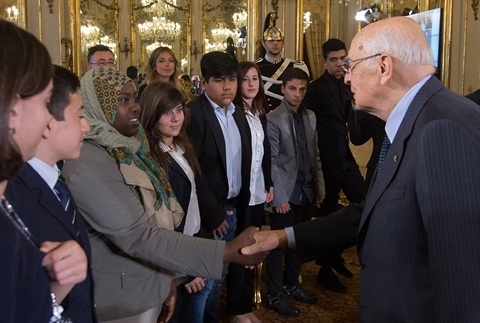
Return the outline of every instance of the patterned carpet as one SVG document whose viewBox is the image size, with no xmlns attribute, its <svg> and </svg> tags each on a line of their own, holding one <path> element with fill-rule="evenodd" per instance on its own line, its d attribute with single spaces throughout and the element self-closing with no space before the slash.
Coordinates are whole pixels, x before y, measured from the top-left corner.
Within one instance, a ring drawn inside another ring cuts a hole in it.
<svg viewBox="0 0 480 323">
<path fill-rule="evenodd" d="M 295 318 L 288 318 L 280 315 L 266 307 L 267 290 L 265 272 L 265 267 L 262 273 L 262 282 L 261 286 L 262 302 L 254 312 L 264 323 L 279 322 L 337 323 L 358 322 L 359 275 L 360 270 L 355 246 L 345 251 L 343 255 L 346 267 L 350 269 L 355 276 L 351 279 L 340 277 L 341 282 L 347 287 L 348 291 L 344 294 L 335 293 L 327 290 L 317 285 L 316 280 L 319 267 L 314 262 L 304 263 L 302 270 L 302 277 L 304 289 L 315 294 L 319 299 L 316 304 L 302 304 L 294 301 L 295 305 L 300 308 L 300 316 Z M 222 296 L 221 310 L 223 318 L 221 322 L 229 322 L 225 310 L 225 287 Z"/>
</svg>

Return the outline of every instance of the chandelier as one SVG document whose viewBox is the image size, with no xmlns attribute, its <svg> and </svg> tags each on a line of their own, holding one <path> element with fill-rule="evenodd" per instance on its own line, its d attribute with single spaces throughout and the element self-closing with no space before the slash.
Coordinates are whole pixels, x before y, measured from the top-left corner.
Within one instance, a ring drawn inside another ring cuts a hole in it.
<svg viewBox="0 0 480 323">
<path fill-rule="evenodd" d="M 232 15 L 232 20 L 234 25 L 236 29 L 243 29 L 241 28 L 247 25 L 247 16 L 248 18 L 246 11 L 241 11 L 243 12 L 237 12 Z"/>
<path fill-rule="evenodd" d="M 211 30 L 211 40 L 208 38 L 205 39 L 205 51 L 206 53 L 214 51 L 225 51 L 227 48 L 227 38 L 231 37 L 234 41 L 238 41 L 238 36 L 235 32 L 230 29 L 226 28 L 216 28 Z"/>
<path fill-rule="evenodd" d="M 145 42 L 153 42 L 160 41 L 166 43 L 173 43 L 175 39 L 180 35 L 181 31 L 181 27 L 179 23 L 172 22 L 164 17 L 159 18 L 154 16 L 151 21 L 146 21 L 143 23 L 138 24 L 138 29 L 140 36 L 141 40 Z"/>
<path fill-rule="evenodd" d="M 308 28 L 309 28 L 312 23 L 311 18 L 311 12 L 307 11 L 308 12 L 305 12 L 303 19 L 303 33 L 305 33 Z"/>
<path fill-rule="evenodd" d="M 89 48 L 99 44 L 104 45 L 108 47 L 115 53 L 117 47 L 116 42 L 112 42 L 109 36 L 106 35 L 102 36 L 100 29 L 94 25 L 89 23 L 88 25 L 81 25 L 81 49 L 83 52 L 87 52 Z"/>
<path fill-rule="evenodd" d="M 174 13 L 175 8 L 173 7 L 177 5 L 176 0 L 165 1 L 155 0 L 142 0 L 141 2 L 143 9 L 146 13 L 149 13 L 154 16 L 161 17 L 165 16 L 169 16 Z"/>
<path fill-rule="evenodd" d="M 19 15 L 19 11 L 17 7 L 13 5 L 14 6 L 7 7 L 5 10 L 6 14 L 4 14 L 4 18 L 9 21 L 17 23 L 18 21 Z"/>
<path fill-rule="evenodd" d="M 172 46 L 171 44 L 167 44 L 162 42 L 155 42 L 146 46 L 146 49 L 148 56 L 157 48 L 160 47 L 165 47 L 172 48 Z"/>
</svg>

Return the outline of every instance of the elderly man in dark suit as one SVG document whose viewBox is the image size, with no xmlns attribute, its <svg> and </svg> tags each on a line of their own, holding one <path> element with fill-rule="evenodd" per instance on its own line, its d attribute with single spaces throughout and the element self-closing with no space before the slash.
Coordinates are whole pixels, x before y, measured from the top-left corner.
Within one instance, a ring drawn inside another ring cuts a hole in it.
<svg viewBox="0 0 480 323">
<path fill-rule="evenodd" d="M 371 24 L 360 31 L 352 41 L 349 60 L 345 63 L 346 81 L 351 83 L 358 109 L 366 111 L 386 121 L 386 138 L 375 176 L 366 199 L 358 234 L 358 247 L 361 264 L 360 305 L 360 322 L 480 322 L 480 243 L 480 171 L 480 106 L 446 89 L 434 76 L 433 58 L 423 32 L 416 22 L 406 17 L 396 17 Z M 306 228 L 287 229 L 291 233 L 289 243 L 296 239 L 299 249 L 318 242 L 314 237 L 304 241 L 300 237 L 310 230 L 316 230 L 317 237 L 323 234 L 321 224 L 312 223 Z M 285 231 L 272 233 L 265 242 L 262 236 L 256 237 L 260 247 L 287 241 Z M 337 214 L 332 214 L 329 220 L 336 219 Z M 387 138 L 392 143 L 387 152 L 388 143 Z M 354 214 L 361 214 L 357 208 Z"/>
<path fill-rule="evenodd" d="M 68 190 L 65 185 L 56 164 L 59 160 L 79 158 L 84 133 L 90 129 L 82 114 L 82 101 L 80 95 L 80 82 L 74 74 L 64 68 L 55 66 L 54 88 L 48 108 L 52 117 L 45 131 L 42 141 L 39 143 L 35 157 L 27 162 L 17 175 L 8 184 L 5 194 L 34 236 L 41 242 L 46 240 L 55 241 L 65 241 L 72 240 L 76 241 L 86 254 L 89 262 L 86 279 L 82 282 L 75 285 L 61 304 L 64 308 L 63 316 L 69 318 L 75 322 L 97 322 L 94 305 L 94 290 L 90 259 L 91 253 L 89 241 L 83 220 L 72 198 L 65 195 Z"/>
</svg>

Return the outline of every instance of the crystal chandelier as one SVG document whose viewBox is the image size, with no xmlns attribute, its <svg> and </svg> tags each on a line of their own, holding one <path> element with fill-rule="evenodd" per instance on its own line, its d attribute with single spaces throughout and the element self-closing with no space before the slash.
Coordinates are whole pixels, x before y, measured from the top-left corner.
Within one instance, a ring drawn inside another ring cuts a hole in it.
<svg viewBox="0 0 480 323">
<path fill-rule="evenodd" d="M 81 43 L 82 51 L 86 52 L 89 48 L 94 46 L 98 44 L 100 39 L 100 29 L 96 26 L 89 24 L 87 25 L 81 25 Z"/>
<path fill-rule="evenodd" d="M 19 11 L 17 7 L 13 5 L 14 6 L 7 7 L 5 10 L 4 18 L 9 21 L 17 23 L 18 21 L 19 15 Z"/>
<path fill-rule="evenodd" d="M 145 12 L 158 17 L 169 16 L 173 13 L 175 8 L 173 6 L 177 6 L 176 0 L 171 0 L 167 3 L 166 1 L 156 0 L 142 0 L 141 3 L 144 8 Z"/>
<path fill-rule="evenodd" d="M 155 42 L 146 46 L 146 50 L 148 55 L 150 55 L 156 48 L 161 47 L 165 47 L 172 48 L 172 46 L 171 44 L 167 44 L 162 42 Z"/>
<path fill-rule="evenodd" d="M 311 18 L 311 12 L 307 11 L 308 12 L 305 12 L 303 19 L 303 33 L 305 33 L 308 28 L 309 28 L 312 23 Z"/>
<path fill-rule="evenodd" d="M 237 12 L 232 15 L 232 20 L 234 25 L 236 29 L 240 29 L 245 26 L 247 25 L 247 16 L 248 18 L 246 11 L 241 11 L 243 12 Z"/>
<path fill-rule="evenodd" d="M 247 35 L 247 19 L 248 17 L 246 11 L 241 11 L 243 12 L 238 12 L 233 14 L 232 19 L 234 25 L 237 33 L 236 38 L 237 39 L 236 46 L 242 49 L 242 54 L 244 55 L 246 54 L 247 40 L 246 41 Z"/>
<path fill-rule="evenodd" d="M 238 40 L 238 35 L 233 31 L 227 28 L 216 28 L 211 30 L 211 40 L 208 38 L 205 39 L 205 51 L 206 53 L 214 51 L 225 51 L 227 47 L 227 38 L 230 37 L 235 41 Z"/>
<path fill-rule="evenodd" d="M 172 22 L 164 17 L 159 18 L 154 16 L 151 21 L 145 21 L 144 23 L 138 24 L 138 29 L 140 36 L 141 40 L 145 42 L 151 42 L 160 41 L 166 43 L 173 43 L 176 37 L 180 35 L 181 31 L 181 27 L 179 23 Z"/>
<path fill-rule="evenodd" d="M 89 23 L 88 25 L 81 25 L 81 48 L 83 52 L 87 52 L 89 48 L 99 44 L 104 45 L 108 47 L 115 53 L 117 47 L 116 42 L 112 42 L 109 36 L 106 35 L 102 36 L 99 28 L 96 26 Z"/>
</svg>

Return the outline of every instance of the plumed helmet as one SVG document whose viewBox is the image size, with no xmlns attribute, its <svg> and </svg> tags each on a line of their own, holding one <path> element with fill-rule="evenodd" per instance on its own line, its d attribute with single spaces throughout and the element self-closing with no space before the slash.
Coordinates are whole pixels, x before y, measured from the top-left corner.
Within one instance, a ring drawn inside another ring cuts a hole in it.
<svg viewBox="0 0 480 323">
<path fill-rule="evenodd" d="M 263 39 L 264 41 L 271 40 L 282 40 L 284 39 L 284 35 L 282 31 L 282 30 L 277 27 L 273 26 L 269 27 L 263 34 Z"/>
<path fill-rule="evenodd" d="M 263 39 L 264 41 L 271 40 L 282 40 L 284 39 L 284 35 L 282 31 L 282 30 L 275 26 L 275 22 L 277 18 L 277 13 L 275 12 L 270 12 L 267 16 L 265 21 L 264 28 Z"/>
</svg>

